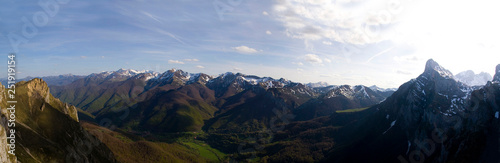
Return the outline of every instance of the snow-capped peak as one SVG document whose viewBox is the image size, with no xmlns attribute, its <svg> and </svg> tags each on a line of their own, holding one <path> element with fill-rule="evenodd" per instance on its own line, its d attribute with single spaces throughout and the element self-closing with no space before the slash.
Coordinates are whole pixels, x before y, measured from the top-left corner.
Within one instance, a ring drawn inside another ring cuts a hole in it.
<svg viewBox="0 0 500 163">
<path fill-rule="evenodd" d="M 152 73 L 152 71 L 143 70 L 141 71 L 129 69 L 124 69 L 122 68 L 116 71 L 104 71 L 100 73 L 94 73 L 88 76 L 92 77 L 107 78 L 113 78 L 132 77 L 140 74 L 147 73 Z"/>
<path fill-rule="evenodd" d="M 330 85 L 326 82 L 319 82 L 315 83 L 310 83 L 304 84 L 312 88 L 325 87 L 329 86 Z"/>
<path fill-rule="evenodd" d="M 461 82 L 470 86 L 481 86 L 486 84 L 487 82 L 492 80 L 492 78 L 490 74 L 485 72 L 482 72 L 478 74 L 475 74 L 472 70 L 468 70 L 457 74 L 456 76 L 455 74 L 455 79 L 456 79 Z"/>
<path fill-rule="evenodd" d="M 372 90 L 380 91 L 381 92 L 395 91 L 398 89 L 396 88 L 381 88 L 375 85 L 368 87 L 369 88 Z"/>
<path fill-rule="evenodd" d="M 118 70 L 113 73 L 114 74 L 118 75 L 127 76 L 129 77 L 134 76 L 140 74 L 150 72 L 145 70 L 140 71 L 131 69 L 124 69 L 122 68 Z"/>
<path fill-rule="evenodd" d="M 425 71 L 425 72 L 430 73 L 434 71 L 438 73 L 441 76 L 447 78 L 453 78 L 453 74 L 448 70 L 439 65 L 439 64 L 432 59 L 429 59 L 426 64 Z"/>
</svg>

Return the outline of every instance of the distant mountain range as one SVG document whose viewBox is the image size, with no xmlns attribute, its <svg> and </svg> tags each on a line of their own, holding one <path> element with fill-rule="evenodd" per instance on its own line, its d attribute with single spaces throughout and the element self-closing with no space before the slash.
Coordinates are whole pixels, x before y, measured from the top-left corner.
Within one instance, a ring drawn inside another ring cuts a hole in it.
<svg viewBox="0 0 500 163">
<path fill-rule="evenodd" d="M 70 74 L 67 74 L 63 75 L 53 76 L 37 77 L 33 77 L 29 76 L 25 78 L 19 79 L 16 80 L 19 81 L 29 81 L 35 78 L 40 78 L 44 80 L 49 86 L 56 85 L 65 85 L 69 84 L 78 79 L 84 78 L 85 76 L 74 75 Z M 0 82 L 5 86 L 6 86 L 7 80 L 6 78 L 2 78 L 4 79 L 0 79 Z"/>
<path fill-rule="evenodd" d="M 480 74 L 475 74 L 472 70 L 468 70 L 457 74 L 455 76 L 456 79 L 461 82 L 470 86 L 481 86 L 485 85 L 488 81 L 492 81 L 493 78 L 492 77 L 489 73 L 484 72 L 478 73 Z"/>
<path fill-rule="evenodd" d="M 274 114 L 271 109 L 277 107 L 286 107 L 292 110 L 302 110 L 298 107 L 310 100 L 329 101 L 321 105 L 324 109 L 318 109 L 316 113 L 301 118 L 309 119 L 327 115 L 338 110 L 366 107 L 380 102 L 395 91 L 381 89 L 373 90 L 364 86 L 329 86 L 312 88 L 306 85 L 283 79 L 275 79 L 268 77 L 261 77 L 229 72 L 216 77 L 211 76 L 201 73 L 190 73 L 174 69 L 161 73 L 120 69 L 116 71 L 95 73 L 66 85 L 54 85 L 51 90 L 54 95 L 64 101 L 72 104 L 96 116 L 96 119 L 110 118 L 121 127 L 128 127 L 138 130 L 149 130 L 161 132 L 199 131 L 204 127 L 210 130 L 250 130 L 258 130 L 262 127 L 246 129 L 241 126 L 251 126 L 250 121 L 265 121 Z M 116 119 L 116 112 L 130 110 L 131 112 L 126 118 Z M 229 118 L 236 118 L 238 121 L 226 120 Z M 165 112 L 169 114 L 157 114 Z"/>
<path fill-rule="evenodd" d="M 428 60 L 422 74 L 400 86 L 397 90 L 380 88 L 373 86 L 329 85 L 325 83 L 307 84 L 298 83 L 284 79 L 276 79 L 236 73 L 227 73 L 215 76 L 172 69 L 162 73 L 121 69 L 117 71 L 97 73 L 82 77 L 74 76 L 52 78 L 55 84 L 49 86 L 42 78 L 19 82 L 16 86 L 20 103 L 17 112 L 20 133 L 16 133 L 20 146 L 17 159 L 23 162 L 68 162 L 67 157 L 75 155 L 86 162 L 164 162 L 170 160 L 181 162 L 219 162 L 242 161 L 267 162 L 500 162 L 500 136 L 500 64 L 496 68 L 496 75 L 482 87 L 470 83 L 481 83 L 475 79 L 462 82 L 458 78 L 472 77 L 470 71 L 456 76 L 433 60 Z M 8 115 L 4 111 L 7 106 L 4 87 L 1 103 L 3 117 Z M 77 142 L 93 142 L 93 150 L 85 150 Z M 4 162 L 13 162 L 12 156 L 0 155 Z M 0 132 L 0 141 L 7 139 L 5 133 Z M 3 122 L 2 128 L 7 128 Z"/>
</svg>

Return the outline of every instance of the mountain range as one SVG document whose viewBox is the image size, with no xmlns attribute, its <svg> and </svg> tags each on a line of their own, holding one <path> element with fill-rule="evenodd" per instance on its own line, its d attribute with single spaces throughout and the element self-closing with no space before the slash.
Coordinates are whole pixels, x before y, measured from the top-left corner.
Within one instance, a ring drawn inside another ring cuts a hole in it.
<svg viewBox="0 0 500 163">
<path fill-rule="evenodd" d="M 488 81 L 492 81 L 493 78 L 492 77 L 489 73 L 484 72 L 478 73 L 480 74 L 475 74 L 474 71 L 470 70 L 456 74 L 455 77 L 456 79 L 461 82 L 470 86 L 481 86 L 485 85 Z"/>
<path fill-rule="evenodd" d="M 173 69 L 163 73 L 145 72 L 140 72 L 133 70 L 121 69 L 117 71 L 96 73 L 77 80 L 70 84 L 59 86 L 53 86 L 51 90 L 54 95 L 64 101 L 73 104 L 85 111 L 94 115 L 97 120 L 108 118 L 121 127 L 128 127 L 136 130 L 143 129 L 161 132 L 171 132 L 200 131 L 203 126 L 208 129 L 218 129 L 222 127 L 226 130 L 247 130 L 240 125 L 247 126 L 264 125 L 250 122 L 256 120 L 260 122 L 273 115 L 272 108 L 280 106 L 300 111 L 300 106 L 312 99 L 327 101 L 322 107 L 317 109 L 318 114 L 308 116 L 303 118 L 308 119 L 326 115 L 337 110 L 349 109 L 373 105 L 383 100 L 391 94 L 391 90 L 373 90 L 364 86 L 332 86 L 312 88 L 306 85 L 282 79 L 275 79 L 268 77 L 261 77 L 229 72 L 216 77 L 200 73 L 195 74 Z M 116 118 L 116 112 L 127 112 L 128 116 L 121 118 Z M 322 88 L 326 91 L 327 87 L 332 88 L 325 92 L 318 91 Z M 262 127 L 253 128 L 249 130 L 257 130 Z"/>
<path fill-rule="evenodd" d="M 287 80 L 229 72 L 216 76 L 173 69 L 162 73 L 122 69 L 115 71 L 96 73 L 86 76 L 59 76 L 52 85 L 39 78 L 17 83 L 18 99 L 19 133 L 15 132 L 20 145 L 17 159 L 23 162 L 68 162 L 68 155 L 89 162 L 223 162 L 238 161 L 263 162 L 498 162 L 499 145 L 500 65 L 498 65 L 492 81 L 488 81 L 483 85 L 474 85 L 480 80 L 462 80 L 471 77 L 470 72 L 454 75 L 432 59 L 427 62 L 422 74 L 395 89 L 384 89 L 373 86 L 329 85 L 325 83 L 302 84 Z M 6 91 L 3 87 L 2 116 L 6 117 Z M 84 150 L 80 142 L 92 142 L 92 150 Z M 13 158 L 8 155 L 2 155 L 3 162 L 13 162 Z M 5 141 L 6 136 L 0 132 L 0 140 Z"/>
</svg>

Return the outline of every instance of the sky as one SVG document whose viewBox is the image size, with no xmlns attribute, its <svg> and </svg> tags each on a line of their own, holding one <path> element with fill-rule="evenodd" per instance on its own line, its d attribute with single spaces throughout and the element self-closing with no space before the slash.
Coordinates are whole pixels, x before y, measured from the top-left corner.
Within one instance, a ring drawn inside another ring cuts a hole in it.
<svg viewBox="0 0 500 163">
<path fill-rule="evenodd" d="M 359 0 L 173 0 L 166 1 L 154 0 L 39 0 L 4 0 L 0 8 L 0 53 L 7 59 L 7 54 L 16 53 L 17 77 L 58 75 L 65 74 L 87 75 L 92 73 L 117 70 L 121 68 L 162 72 L 174 68 L 193 73 L 201 72 L 214 75 L 230 72 L 240 72 L 245 74 L 287 79 L 303 83 L 324 81 L 330 84 L 371 85 L 387 88 L 396 88 L 423 72 L 426 60 L 432 58 L 455 74 L 467 70 L 494 74 L 495 65 L 500 64 L 500 24 L 496 18 L 500 13 L 496 7 L 500 2 L 481 0 L 442 0 L 438 1 L 424 0 L 381 0 L 377 1 Z M 0 77 L 7 77 L 7 71 L 1 71 Z"/>
</svg>

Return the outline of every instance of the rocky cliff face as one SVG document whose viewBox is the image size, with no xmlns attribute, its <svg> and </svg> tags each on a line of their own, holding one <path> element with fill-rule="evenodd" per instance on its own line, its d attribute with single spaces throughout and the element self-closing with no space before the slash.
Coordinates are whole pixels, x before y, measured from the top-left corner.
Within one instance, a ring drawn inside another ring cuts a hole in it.
<svg viewBox="0 0 500 163">
<path fill-rule="evenodd" d="M 344 149 L 344 154 L 333 154 L 330 161 L 339 162 L 366 162 L 370 160 L 378 160 L 384 162 L 498 162 L 500 130 L 498 126 L 500 122 L 500 84 L 491 82 L 476 90 L 454 79 L 452 74 L 434 61 L 430 59 L 426 65 L 425 71 L 418 77 L 402 85 L 394 94 L 379 105 L 373 107 L 375 113 L 358 126 L 360 130 L 367 130 L 360 133 L 356 132 L 350 136 L 356 137 L 348 144 L 359 148 Z M 359 155 L 367 156 L 367 158 L 359 158 Z"/>
<path fill-rule="evenodd" d="M 16 146 L 16 152 L 17 159 L 21 162 L 116 162 L 113 155 L 109 149 L 96 138 L 83 129 L 78 122 L 77 111 L 75 107 L 62 102 L 52 96 L 46 83 L 40 79 L 35 79 L 25 82 L 20 82 L 16 84 L 16 95 L 15 99 L 17 102 L 15 108 L 16 124 L 15 128 Z M 3 91 L 0 106 L 2 109 L 7 108 L 6 97 L 6 91 Z M 3 134 L 0 130 L 0 140 L 3 140 Z M 3 109 L 3 117 L 7 115 Z"/>
<path fill-rule="evenodd" d="M 7 120 L 6 116 L 9 116 L 5 107 L 1 107 L 0 122 L 0 162 L 4 163 L 15 163 L 17 158 L 13 155 L 8 154 L 9 148 L 8 144 L 7 135 L 9 129 L 7 124 Z M 6 90 L 4 86 L 0 84 L 0 104 L 3 106 L 7 105 L 6 104 L 6 100 L 5 90 Z"/>
<path fill-rule="evenodd" d="M 496 72 L 495 70 L 496 75 L 495 73 L 493 80 L 495 82 L 500 82 L 500 64 L 496 66 Z"/>
<path fill-rule="evenodd" d="M 78 121 L 77 108 L 72 105 L 67 104 L 62 102 L 58 99 L 53 97 L 50 93 L 49 87 L 46 82 L 38 78 L 36 78 L 26 82 L 23 81 L 18 83 L 15 90 L 20 90 L 17 96 L 22 96 L 27 98 L 26 101 L 28 105 L 28 108 L 33 109 L 38 109 L 41 111 L 43 111 L 47 105 L 51 105 L 58 110 L 74 119 L 76 121 Z M 41 104 L 37 105 L 36 102 L 41 102 Z M 31 111 L 32 114 L 35 111 Z"/>
</svg>

